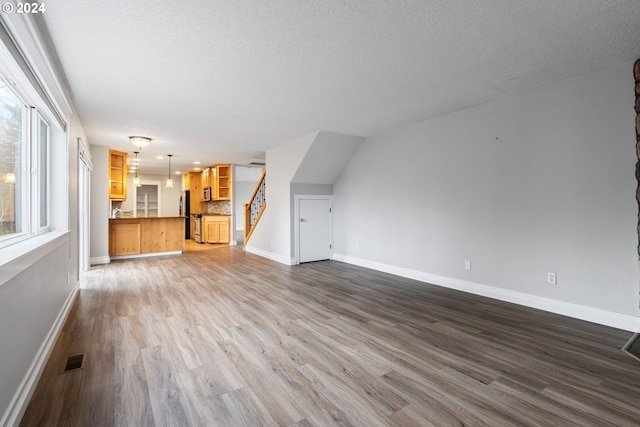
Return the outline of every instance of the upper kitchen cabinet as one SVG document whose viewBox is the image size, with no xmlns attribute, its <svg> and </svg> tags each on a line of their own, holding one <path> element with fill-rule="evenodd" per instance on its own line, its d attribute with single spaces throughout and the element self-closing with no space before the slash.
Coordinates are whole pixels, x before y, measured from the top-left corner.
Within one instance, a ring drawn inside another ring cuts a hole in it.
<svg viewBox="0 0 640 427">
<path fill-rule="evenodd" d="M 189 189 L 191 193 L 190 202 L 190 213 L 195 214 L 202 213 L 203 211 L 201 203 L 203 197 L 202 195 L 203 191 L 201 185 L 202 182 L 201 177 L 201 172 L 191 172 L 189 180 Z"/>
<path fill-rule="evenodd" d="M 228 164 L 219 164 L 213 166 L 212 169 L 214 169 L 212 186 L 213 190 L 212 199 L 217 200 L 231 200 L 232 176 L 231 178 L 232 165 Z"/>
<path fill-rule="evenodd" d="M 212 178 L 211 176 L 213 171 L 212 168 L 205 168 L 202 170 L 201 179 L 201 188 L 205 189 L 204 188 L 212 186 Z"/>
<path fill-rule="evenodd" d="M 109 199 L 116 200 L 125 200 L 127 195 L 127 159 L 128 155 L 127 153 L 114 150 L 109 150 Z"/>
<path fill-rule="evenodd" d="M 204 168 L 200 174 L 200 181 L 199 185 L 200 191 L 199 190 L 200 198 L 200 202 L 207 202 L 211 200 L 212 192 L 212 180 L 213 168 Z"/>
<path fill-rule="evenodd" d="M 182 189 L 183 191 L 188 190 L 190 191 L 191 189 L 191 174 L 189 173 L 185 173 L 184 175 L 183 173 L 182 185 Z"/>
</svg>

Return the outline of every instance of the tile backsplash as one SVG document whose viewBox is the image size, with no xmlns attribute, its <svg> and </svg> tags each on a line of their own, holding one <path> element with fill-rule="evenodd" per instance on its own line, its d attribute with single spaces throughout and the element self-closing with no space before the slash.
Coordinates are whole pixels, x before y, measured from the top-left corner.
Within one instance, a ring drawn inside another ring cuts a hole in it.
<svg viewBox="0 0 640 427">
<path fill-rule="evenodd" d="M 211 201 L 207 203 L 207 213 L 217 215 L 231 215 L 231 201 Z"/>
</svg>

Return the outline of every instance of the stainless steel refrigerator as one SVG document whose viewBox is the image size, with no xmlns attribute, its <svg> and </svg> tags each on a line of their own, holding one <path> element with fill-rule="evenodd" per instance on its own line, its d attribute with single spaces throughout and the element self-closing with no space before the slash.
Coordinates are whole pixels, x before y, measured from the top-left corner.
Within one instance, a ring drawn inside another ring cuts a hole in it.
<svg viewBox="0 0 640 427">
<path fill-rule="evenodd" d="M 190 239 L 190 190 L 185 190 L 181 192 L 179 204 L 179 215 L 185 217 L 185 239 Z"/>
</svg>

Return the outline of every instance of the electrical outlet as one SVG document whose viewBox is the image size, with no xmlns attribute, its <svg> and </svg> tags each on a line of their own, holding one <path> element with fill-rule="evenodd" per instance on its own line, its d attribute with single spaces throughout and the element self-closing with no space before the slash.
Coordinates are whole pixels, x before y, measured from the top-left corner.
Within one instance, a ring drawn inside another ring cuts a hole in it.
<svg viewBox="0 0 640 427">
<path fill-rule="evenodd" d="M 555 272 L 548 272 L 547 275 L 547 282 L 550 284 L 556 284 L 557 282 L 557 277 Z"/>
<path fill-rule="evenodd" d="M 465 264 L 464 265 L 466 270 L 470 270 L 471 268 L 471 261 L 469 260 L 465 260 Z"/>
<path fill-rule="evenodd" d="M 360 250 L 360 245 L 357 241 L 355 244 L 355 248 L 356 250 Z"/>
</svg>

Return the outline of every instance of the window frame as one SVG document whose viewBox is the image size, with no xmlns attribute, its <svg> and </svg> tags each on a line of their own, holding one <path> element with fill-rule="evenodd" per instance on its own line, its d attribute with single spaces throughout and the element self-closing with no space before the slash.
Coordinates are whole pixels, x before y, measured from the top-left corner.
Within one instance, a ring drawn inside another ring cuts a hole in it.
<svg viewBox="0 0 640 427">
<path fill-rule="evenodd" d="M 5 248 L 39 234 L 51 232 L 51 170 L 52 166 L 51 155 L 51 124 L 44 114 L 25 97 L 19 87 L 4 70 L 0 70 L 0 79 L 7 87 L 23 106 L 22 121 L 21 158 L 20 168 L 15 168 L 14 173 L 18 176 L 21 183 L 21 189 L 20 205 L 16 207 L 15 218 L 16 222 L 20 221 L 22 226 L 19 232 L 4 235 L 0 235 L 0 248 Z M 41 169 L 42 144 L 44 148 L 44 158 L 46 167 Z M 42 141 L 41 124 L 46 126 L 45 141 Z M 41 223 L 41 205 L 44 201 L 44 224 Z M 44 176 L 41 182 L 41 176 L 44 172 Z M 41 188 L 44 183 L 44 189 Z"/>
<path fill-rule="evenodd" d="M 32 107 L 32 114 L 33 126 L 31 146 L 32 152 L 31 165 L 32 177 L 33 181 L 31 186 L 32 196 L 34 200 L 32 206 L 32 211 L 33 215 L 32 222 L 33 233 L 37 233 L 50 231 L 51 215 L 51 128 L 50 124 L 36 108 Z M 44 154 L 45 166 L 43 172 L 42 161 L 42 142 L 41 124 L 46 126 L 46 139 L 44 142 Z M 41 206 L 44 197 L 45 210 L 44 215 L 46 219 L 42 225 Z M 41 187 L 44 183 L 44 189 Z"/>
</svg>

